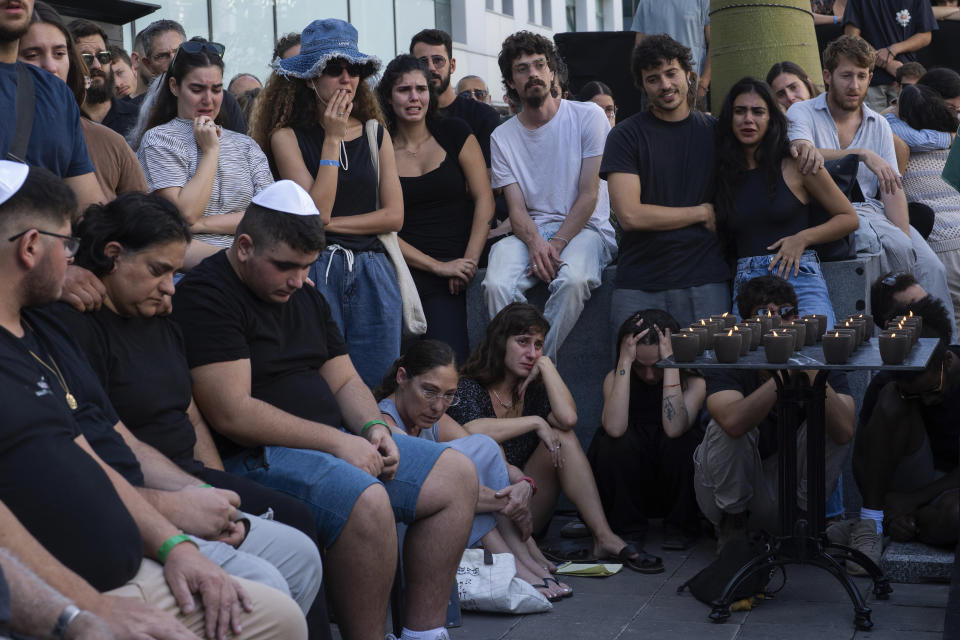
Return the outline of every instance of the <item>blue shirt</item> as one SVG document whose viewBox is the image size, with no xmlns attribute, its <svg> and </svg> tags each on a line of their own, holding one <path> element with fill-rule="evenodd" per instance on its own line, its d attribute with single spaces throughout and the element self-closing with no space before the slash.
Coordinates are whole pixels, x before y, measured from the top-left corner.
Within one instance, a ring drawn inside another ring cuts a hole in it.
<svg viewBox="0 0 960 640">
<path fill-rule="evenodd" d="M 33 75 L 35 95 L 34 119 L 25 159 L 29 165 L 44 167 L 62 179 L 95 172 L 89 158 L 80 123 L 80 112 L 74 96 L 66 84 L 54 75 L 33 65 L 25 64 Z M 17 71 L 15 64 L 0 63 L 0 113 L 6 114 L 0 127 L 0 155 L 5 156 L 13 142 L 16 120 Z"/>
<path fill-rule="evenodd" d="M 640 0 L 633 18 L 631 30 L 649 35 L 664 33 L 691 49 L 693 70 L 699 74 L 706 57 L 707 46 L 705 28 L 710 23 L 709 12 L 710 0 Z"/>
<path fill-rule="evenodd" d="M 952 141 L 949 133 L 928 129 L 916 130 L 892 113 L 888 113 L 884 115 L 891 128 L 892 132 L 907 144 L 911 152 L 920 152 L 946 149 L 950 148 Z"/>
</svg>

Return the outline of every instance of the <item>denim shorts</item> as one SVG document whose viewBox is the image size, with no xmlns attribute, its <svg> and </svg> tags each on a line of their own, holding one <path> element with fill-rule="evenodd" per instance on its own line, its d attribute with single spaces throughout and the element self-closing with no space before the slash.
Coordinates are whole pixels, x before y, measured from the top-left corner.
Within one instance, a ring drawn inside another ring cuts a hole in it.
<svg viewBox="0 0 960 640">
<path fill-rule="evenodd" d="M 234 456 L 223 461 L 226 470 L 249 478 L 266 486 L 298 498 L 306 503 L 313 513 L 321 540 L 327 548 L 334 543 L 345 525 L 357 500 L 370 485 L 380 483 L 385 486 L 396 520 L 408 524 L 414 521 L 420 489 L 445 447 L 427 440 L 394 434 L 394 440 L 398 449 L 400 462 L 395 478 L 384 483 L 349 463 L 326 452 L 295 448 L 268 446 Z"/>
<path fill-rule="evenodd" d="M 797 295 L 798 303 L 798 316 L 814 314 L 827 316 L 827 328 L 834 327 L 836 320 L 835 315 L 817 255 L 813 250 L 807 250 L 801 255 L 798 275 L 793 275 L 792 269 L 785 279 L 792 285 Z M 740 258 L 737 263 L 737 271 L 734 279 L 733 294 L 733 314 L 739 315 L 736 299 L 741 286 L 749 280 L 764 275 L 775 275 L 777 273 L 767 270 L 775 254 L 764 255 Z"/>
</svg>

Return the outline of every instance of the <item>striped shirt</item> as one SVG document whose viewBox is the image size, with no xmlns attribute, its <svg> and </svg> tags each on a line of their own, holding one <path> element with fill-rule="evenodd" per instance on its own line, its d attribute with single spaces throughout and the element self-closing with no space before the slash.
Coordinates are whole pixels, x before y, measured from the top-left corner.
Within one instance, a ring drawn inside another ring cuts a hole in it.
<svg viewBox="0 0 960 640">
<path fill-rule="evenodd" d="M 247 136 L 222 128 L 218 164 L 210 197 L 204 209 L 203 216 L 209 216 L 244 211 L 255 194 L 273 182 L 267 158 L 254 140 Z M 169 122 L 150 129 L 144 135 L 137 153 L 150 191 L 173 187 L 184 187 L 196 172 L 198 161 L 201 154 L 193 133 L 193 120 L 174 118 Z M 194 236 L 198 240 L 217 246 L 228 247 L 232 245 L 233 235 L 201 233 Z"/>
</svg>

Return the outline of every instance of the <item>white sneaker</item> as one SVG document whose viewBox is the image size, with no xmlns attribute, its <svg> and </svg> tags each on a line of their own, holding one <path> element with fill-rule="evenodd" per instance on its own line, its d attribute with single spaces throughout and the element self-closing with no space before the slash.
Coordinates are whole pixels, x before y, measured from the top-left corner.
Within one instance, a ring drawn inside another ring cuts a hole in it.
<svg viewBox="0 0 960 640">
<path fill-rule="evenodd" d="M 870 519 L 862 519 L 854 523 L 850 530 L 850 541 L 849 546 L 863 553 L 879 567 L 883 549 L 882 536 L 878 533 L 876 521 Z M 868 572 L 854 562 L 847 560 L 846 565 L 847 571 L 852 575 L 866 576 Z"/>
</svg>

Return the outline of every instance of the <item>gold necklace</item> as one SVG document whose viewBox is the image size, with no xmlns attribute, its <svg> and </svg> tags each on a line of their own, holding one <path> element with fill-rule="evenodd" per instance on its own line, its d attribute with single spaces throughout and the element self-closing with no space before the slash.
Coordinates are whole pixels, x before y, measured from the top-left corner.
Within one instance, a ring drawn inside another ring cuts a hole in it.
<svg viewBox="0 0 960 640">
<path fill-rule="evenodd" d="M 509 410 L 514 407 L 514 403 L 506 404 L 500 397 L 496 390 L 491 388 L 491 390 L 499 404 L 505 409 Z"/>
<path fill-rule="evenodd" d="M 50 356 L 51 364 L 49 364 L 42 359 L 35 353 L 28 348 L 28 351 L 32 357 L 55 377 L 65 393 L 65 400 L 68 406 L 72 410 L 76 410 L 78 406 L 76 399 L 70 391 L 65 379 L 52 355 Z M 24 318 L 23 323 L 31 333 L 36 333 Z"/>
</svg>

